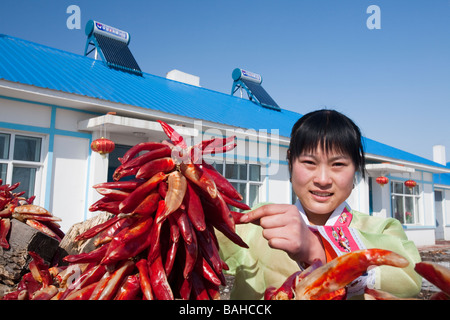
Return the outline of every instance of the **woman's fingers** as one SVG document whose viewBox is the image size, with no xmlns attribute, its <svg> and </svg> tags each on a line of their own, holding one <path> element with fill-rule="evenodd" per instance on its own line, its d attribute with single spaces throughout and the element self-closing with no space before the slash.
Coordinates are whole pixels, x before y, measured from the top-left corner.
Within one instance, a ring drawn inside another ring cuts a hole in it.
<svg viewBox="0 0 450 320">
<path fill-rule="evenodd" d="M 260 218 L 259 223 L 260 226 L 265 229 L 283 227 L 288 226 L 293 223 L 295 223 L 294 219 L 290 216 L 286 214 L 279 214 L 277 215 L 271 215 Z"/>
<path fill-rule="evenodd" d="M 292 243 L 289 239 L 281 238 L 270 238 L 272 239 L 268 240 L 268 244 L 271 248 L 275 249 L 279 249 L 284 251 L 288 254 L 290 255 L 293 251 L 292 248 Z"/>
<path fill-rule="evenodd" d="M 277 228 L 263 229 L 262 234 L 264 238 L 268 240 L 276 238 L 285 239 L 289 239 L 289 237 L 286 233 L 286 231 L 287 231 L 285 227 L 279 227 Z"/>
<path fill-rule="evenodd" d="M 241 218 L 241 222 L 251 222 L 259 224 L 263 228 L 262 235 L 267 240 L 270 247 L 283 250 L 289 254 L 297 251 L 301 244 L 301 235 L 302 223 L 300 215 L 297 208 L 295 206 L 282 204 L 270 204 L 258 208 L 249 212 Z"/>
<path fill-rule="evenodd" d="M 245 223 L 249 222 L 253 222 L 259 224 L 259 220 L 263 217 L 273 215 L 282 214 L 286 212 L 290 206 L 291 205 L 275 204 L 269 204 L 260 207 L 247 213 L 241 217 L 240 222 Z"/>
<path fill-rule="evenodd" d="M 287 223 L 281 221 L 287 218 L 286 216 L 280 216 L 278 220 L 272 218 L 279 216 L 270 216 L 268 217 L 263 217 L 261 220 L 261 226 L 263 226 L 262 234 L 265 239 L 269 241 L 269 245 L 273 248 L 280 249 L 288 252 L 289 253 L 294 252 L 300 248 L 301 244 L 302 235 L 301 231 L 301 226 L 294 220 L 290 219 Z M 272 221 L 267 222 L 266 219 L 270 219 Z"/>
<path fill-rule="evenodd" d="M 293 205 L 281 204 L 269 204 L 260 207 L 247 213 L 241 217 L 240 221 L 244 223 L 251 222 L 259 225 L 263 228 L 262 235 L 268 242 L 268 244 L 271 248 L 283 250 L 295 261 L 300 262 L 312 263 L 313 259 L 320 259 L 323 263 L 327 260 L 319 237 L 309 230 L 307 226 L 303 221 L 297 207 Z"/>
</svg>

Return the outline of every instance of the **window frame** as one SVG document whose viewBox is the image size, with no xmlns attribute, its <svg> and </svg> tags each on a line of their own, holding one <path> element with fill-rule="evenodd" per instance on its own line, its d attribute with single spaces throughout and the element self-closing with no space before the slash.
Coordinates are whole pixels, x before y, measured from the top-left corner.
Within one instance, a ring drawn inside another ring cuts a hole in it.
<svg viewBox="0 0 450 320">
<path fill-rule="evenodd" d="M 16 131 L 0 130 L 0 133 L 9 135 L 9 142 L 8 159 L 0 159 L 0 164 L 4 164 L 7 166 L 6 173 L 6 179 L 3 179 L 2 184 L 13 184 L 13 174 L 14 168 L 20 167 L 21 168 L 28 168 L 35 169 L 34 180 L 34 185 L 31 194 L 25 194 L 24 197 L 28 197 L 35 196 L 36 198 L 34 203 L 39 203 L 40 199 L 42 182 L 44 167 L 44 162 L 47 146 L 47 135 L 21 131 Z M 14 157 L 15 144 L 16 136 L 35 138 L 40 139 L 40 152 L 38 161 L 15 160 Z M 21 181 L 21 187 L 24 187 L 23 182 Z M 17 189 L 12 192 L 18 192 Z M 0 178 L 2 178 L 1 174 Z"/>
<path fill-rule="evenodd" d="M 246 165 L 246 180 L 240 179 L 227 178 L 228 181 L 233 184 L 237 183 L 241 184 L 245 184 L 245 191 L 244 198 L 241 202 L 245 203 L 252 207 L 250 203 L 250 190 L 251 186 L 257 186 L 258 188 L 256 203 L 252 205 L 262 202 L 262 187 L 264 183 L 262 172 L 263 165 L 256 163 L 234 162 L 230 162 L 225 160 L 219 161 L 207 159 L 204 160 L 214 166 L 219 173 L 226 177 L 226 165 Z M 250 165 L 255 165 L 259 166 L 260 170 L 260 181 L 254 181 L 250 180 Z M 217 170 L 216 164 L 222 165 L 222 170 Z M 232 210 L 237 211 L 243 211 L 237 208 L 233 207 L 232 206 Z"/>
<path fill-rule="evenodd" d="M 407 189 L 408 187 L 404 185 L 404 181 L 396 180 L 392 178 L 390 182 L 391 194 L 391 212 L 392 216 L 400 221 L 403 225 L 407 225 L 412 226 L 422 225 L 421 216 L 421 207 L 420 203 L 422 198 L 422 189 L 419 183 L 414 187 L 410 189 L 412 189 L 408 194 Z M 395 211 L 396 205 L 396 199 L 401 199 L 402 202 L 403 212 L 396 215 Z M 412 199 L 412 206 L 411 219 L 406 215 L 406 211 L 407 205 L 407 199 Z M 396 192 L 395 184 L 402 185 L 402 193 Z"/>
</svg>

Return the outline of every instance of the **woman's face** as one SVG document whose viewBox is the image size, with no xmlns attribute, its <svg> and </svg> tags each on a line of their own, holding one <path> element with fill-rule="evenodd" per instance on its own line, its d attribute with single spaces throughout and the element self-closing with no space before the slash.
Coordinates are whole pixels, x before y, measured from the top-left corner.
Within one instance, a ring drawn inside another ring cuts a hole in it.
<svg viewBox="0 0 450 320">
<path fill-rule="evenodd" d="M 316 225 L 324 225 L 331 214 L 338 206 L 348 198 L 352 191 L 353 187 L 353 181 L 356 170 L 355 166 L 351 158 L 347 155 L 330 151 L 326 154 L 318 147 L 315 152 L 301 154 L 292 164 L 292 186 L 301 203 L 310 222 Z"/>
</svg>

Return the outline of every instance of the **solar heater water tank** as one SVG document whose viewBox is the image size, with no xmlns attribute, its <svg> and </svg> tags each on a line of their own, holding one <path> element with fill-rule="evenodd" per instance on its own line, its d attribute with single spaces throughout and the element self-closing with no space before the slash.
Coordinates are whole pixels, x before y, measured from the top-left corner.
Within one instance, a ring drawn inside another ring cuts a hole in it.
<svg viewBox="0 0 450 320">
<path fill-rule="evenodd" d="M 123 42 L 128 45 L 130 41 L 130 35 L 128 32 L 112 27 L 100 22 L 93 20 L 89 20 L 85 28 L 85 32 L 88 37 L 90 37 L 94 34 L 98 34 Z"/>
<path fill-rule="evenodd" d="M 241 79 L 250 81 L 255 83 L 260 84 L 262 83 L 262 79 L 261 75 L 245 70 L 239 68 L 235 68 L 232 73 L 232 77 L 234 81 L 237 81 Z"/>
</svg>

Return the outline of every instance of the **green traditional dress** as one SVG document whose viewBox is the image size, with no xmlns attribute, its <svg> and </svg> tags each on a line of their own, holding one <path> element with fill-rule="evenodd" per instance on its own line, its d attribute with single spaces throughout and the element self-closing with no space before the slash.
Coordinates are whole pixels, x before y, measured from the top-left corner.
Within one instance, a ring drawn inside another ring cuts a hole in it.
<svg viewBox="0 0 450 320">
<path fill-rule="evenodd" d="M 414 265 L 421 260 L 419 253 L 413 242 L 408 240 L 400 222 L 393 218 L 383 218 L 371 216 L 354 211 L 345 203 L 338 207 L 332 214 L 324 226 L 311 226 L 298 200 L 296 204 L 300 214 L 311 230 L 321 233 L 322 239 L 328 243 L 327 247 L 334 251 L 334 255 L 340 255 L 353 251 L 371 248 L 377 248 L 390 250 L 399 254 L 409 260 L 410 265 L 404 269 L 388 266 L 381 266 L 372 268 L 364 275 L 355 280 L 349 287 L 348 297 L 354 299 L 362 299 L 365 286 L 389 292 L 399 297 L 415 297 L 421 289 L 421 278 L 414 270 Z M 267 241 L 262 235 L 262 228 L 251 223 L 236 225 L 236 231 L 248 245 L 249 249 L 242 248 L 236 245 L 219 233 L 220 251 L 222 258 L 229 266 L 227 273 L 235 276 L 235 281 L 230 298 L 248 300 L 263 299 L 265 289 L 270 286 L 279 287 L 292 274 L 300 269 L 299 265 L 288 256 L 284 251 L 270 248 Z"/>
</svg>

